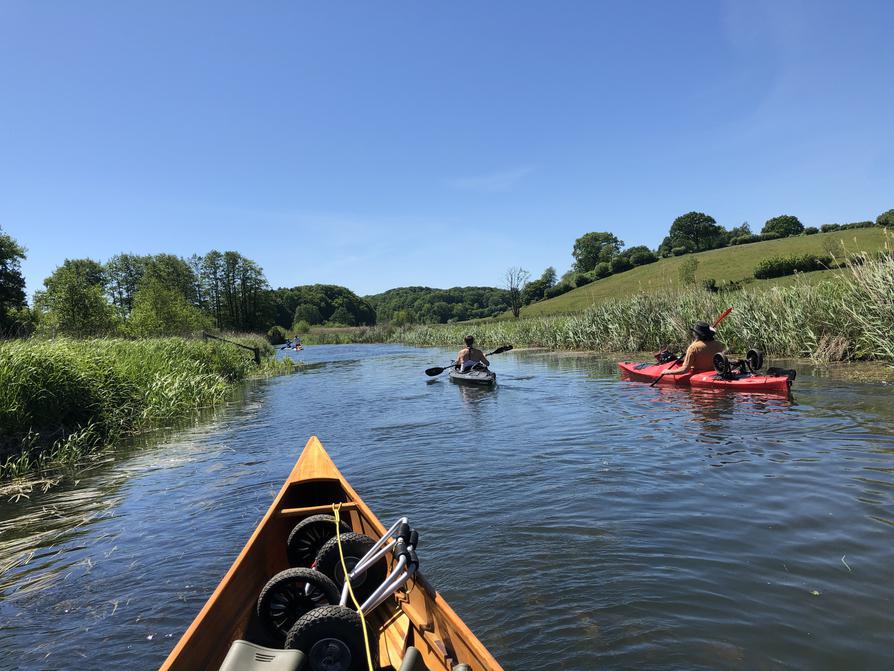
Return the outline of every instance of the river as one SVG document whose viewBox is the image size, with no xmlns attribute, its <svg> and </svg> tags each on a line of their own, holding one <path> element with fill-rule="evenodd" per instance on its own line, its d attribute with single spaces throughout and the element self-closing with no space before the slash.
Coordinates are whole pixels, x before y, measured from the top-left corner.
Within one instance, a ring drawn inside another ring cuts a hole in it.
<svg viewBox="0 0 894 671">
<path fill-rule="evenodd" d="M 407 514 L 421 531 L 420 568 L 507 669 L 890 669 L 894 643 L 894 386 L 836 380 L 801 366 L 793 398 L 706 393 L 619 381 L 613 361 L 596 356 L 518 351 L 492 358 L 500 382 L 495 390 L 472 389 L 425 377 L 422 369 L 447 363 L 448 351 L 383 345 L 312 346 L 295 355 L 309 365 L 302 373 L 250 383 L 233 403 L 195 425 L 159 432 L 50 491 L 0 503 L 0 669 L 157 668 L 247 540 L 311 434 L 317 434 L 348 480 L 383 521 Z"/>
</svg>

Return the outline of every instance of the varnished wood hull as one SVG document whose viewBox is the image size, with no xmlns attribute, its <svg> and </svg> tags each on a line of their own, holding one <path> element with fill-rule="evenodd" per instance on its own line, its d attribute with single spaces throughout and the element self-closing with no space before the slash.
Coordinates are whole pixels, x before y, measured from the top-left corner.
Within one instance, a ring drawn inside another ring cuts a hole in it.
<svg viewBox="0 0 894 671">
<path fill-rule="evenodd" d="M 307 443 L 296 465 L 252 536 L 211 596 L 161 667 L 161 671 L 181 671 L 218 670 L 233 640 L 246 639 L 265 645 L 253 616 L 257 597 L 265 583 L 278 572 L 289 567 L 286 555 L 286 538 L 298 520 L 310 515 L 330 512 L 332 503 L 342 503 L 342 518 L 349 521 L 354 530 L 379 539 L 387 530 L 339 472 L 315 435 Z M 379 632 L 379 656 L 381 669 L 398 668 L 408 644 L 417 648 L 430 671 L 450 671 L 455 664 L 466 663 L 475 671 L 499 671 L 501 667 L 452 609 L 421 575 L 416 576 L 415 587 L 398 593 L 376 609 L 370 620 Z"/>
</svg>

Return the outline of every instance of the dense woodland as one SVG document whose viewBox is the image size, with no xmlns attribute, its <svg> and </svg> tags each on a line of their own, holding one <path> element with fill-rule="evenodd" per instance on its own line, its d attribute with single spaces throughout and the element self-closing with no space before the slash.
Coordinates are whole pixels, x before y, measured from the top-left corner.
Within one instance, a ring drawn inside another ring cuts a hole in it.
<svg viewBox="0 0 894 671">
<path fill-rule="evenodd" d="M 43 283 L 43 288 L 35 292 L 32 305 L 27 304 L 21 266 L 26 252 L 19 243 L 0 231 L 0 334 L 7 336 L 26 335 L 34 332 L 47 336 L 65 335 L 83 337 L 122 335 L 135 337 L 186 334 L 208 329 L 265 332 L 274 324 L 290 331 L 294 324 L 371 325 L 376 323 L 376 313 L 368 303 L 346 288 L 330 285 L 314 285 L 290 288 L 271 289 L 260 265 L 236 252 L 213 250 L 205 254 L 183 258 L 169 254 L 146 255 L 118 254 L 104 263 L 91 259 L 66 259 Z"/>
<path fill-rule="evenodd" d="M 417 324 L 445 323 L 493 316 L 509 309 L 508 293 L 505 289 L 489 287 L 456 287 L 448 289 L 437 289 L 426 287 L 417 286 L 392 289 L 383 293 L 364 297 L 373 307 L 379 320 L 399 326 L 410 323 Z"/>
</svg>

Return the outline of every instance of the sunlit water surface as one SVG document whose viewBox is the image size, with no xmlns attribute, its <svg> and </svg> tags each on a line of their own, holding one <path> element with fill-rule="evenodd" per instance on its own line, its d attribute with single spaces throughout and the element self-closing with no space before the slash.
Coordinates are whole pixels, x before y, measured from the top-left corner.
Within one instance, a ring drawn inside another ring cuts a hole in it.
<svg viewBox="0 0 894 671">
<path fill-rule="evenodd" d="M 614 362 L 591 357 L 530 352 L 493 357 L 500 383 L 496 390 L 471 389 L 424 377 L 421 370 L 450 360 L 447 352 L 387 346 L 319 346 L 292 355 L 312 364 L 302 373 L 251 384 L 240 400 L 197 427 L 164 433 L 56 490 L 0 505 L 0 669 L 153 669 L 160 664 L 242 547 L 311 434 L 317 434 L 347 478 L 383 521 L 406 513 L 422 531 L 421 568 L 507 669 L 886 669 L 894 665 L 894 487 L 894 388 L 841 382 L 800 372 L 793 399 L 693 392 L 618 381 Z"/>
</svg>

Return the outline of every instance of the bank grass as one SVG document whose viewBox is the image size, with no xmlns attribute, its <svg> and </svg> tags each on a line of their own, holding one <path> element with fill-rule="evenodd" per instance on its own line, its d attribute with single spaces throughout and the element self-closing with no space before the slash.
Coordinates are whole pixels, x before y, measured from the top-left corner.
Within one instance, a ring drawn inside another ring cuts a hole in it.
<svg viewBox="0 0 894 671">
<path fill-rule="evenodd" d="M 854 255 L 846 261 L 845 268 L 825 281 L 798 278 L 770 289 L 749 288 L 727 292 L 710 292 L 698 287 L 644 292 L 599 302 L 583 312 L 506 320 L 413 327 L 396 332 L 391 339 L 418 346 L 459 347 L 465 334 L 472 333 L 483 347 L 489 348 L 508 343 L 521 346 L 604 352 L 650 351 L 668 345 L 680 351 L 689 341 L 688 325 L 697 320 L 712 321 L 731 305 L 734 312 L 720 325 L 718 337 L 734 351 L 743 353 L 753 346 L 774 357 L 810 357 L 817 361 L 894 360 L 894 261 L 888 253 Z"/>
<path fill-rule="evenodd" d="M 8 477 L 50 466 L 76 463 L 88 455 L 158 423 L 191 416 L 199 410 L 220 404 L 228 395 L 233 385 L 251 375 L 285 372 L 293 365 L 287 361 L 273 361 L 273 349 L 259 337 L 229 334 L 242 343 L 263 348 L 262 366 L 256 366 L 252 353 L 224 342 L 182 338 L 120 339 L 29 339 L 0 342 L 0 477 Z"/>
</svg>

